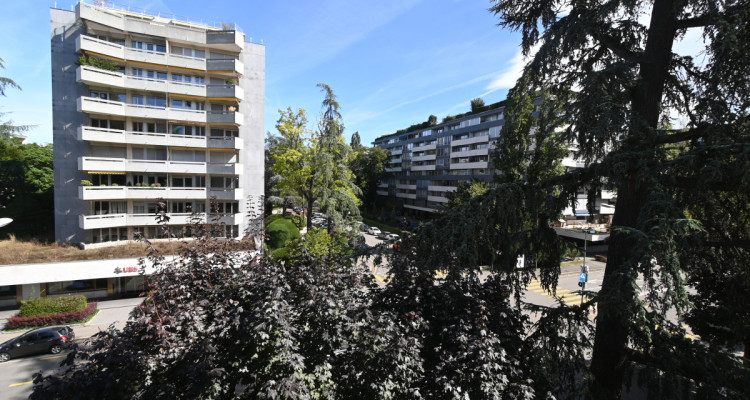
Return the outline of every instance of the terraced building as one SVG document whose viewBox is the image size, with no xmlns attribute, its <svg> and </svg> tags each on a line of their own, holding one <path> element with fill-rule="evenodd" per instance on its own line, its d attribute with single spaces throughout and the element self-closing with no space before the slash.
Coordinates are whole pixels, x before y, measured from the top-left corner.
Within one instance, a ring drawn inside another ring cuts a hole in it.
<svg viewBox="0 0 750 400">
<path fill-rule="evenodd" d="M 242 31 L 232 24 L 219 24 L 147 10 L 118 7 L 105 2 L 81 1 L 73 11 L 51 9 L 51 42 L 53 129 L 55 173 L 55 236 L 58 241 L 91 245 L 131 240 L 137 232 L 149 238 L 164 237 L 154 218 L 156 199 L 166 199 L 171 236 L 188 235 L 191 217 L 217 222 L 218 234 L 230 237 L 243 236 L 249 197 L 256 199 L 263 193 L 265 46 L 247 41 Z"/>
</svg>

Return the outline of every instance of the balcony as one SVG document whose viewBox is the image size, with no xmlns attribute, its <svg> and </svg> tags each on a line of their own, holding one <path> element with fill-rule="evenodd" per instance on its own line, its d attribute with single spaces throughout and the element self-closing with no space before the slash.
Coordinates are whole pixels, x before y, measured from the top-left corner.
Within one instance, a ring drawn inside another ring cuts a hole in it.
<svg viewBox="0 0 750 400">
<path fill-rule="evenodd" d="M 207 173 L 214 175 L 238 175 L 242 174 L 243 168 L 243 164 L 233 163 L 207 163 Z"/>
<path fill-rule="evenodd" d="M 457 190 L 457 187 L 451 186 L 434 186 L 430 185 L 427 189 L 428 191 L 439 192 L 453 192 Z"/>
<path fill-rule="evenodd" d="M 401 155 L 403 153 L 403 149 L 390 149 L 390 154 L 393 156 L 397 155 Z"/>
<path fill-rule="evenodd" d="M 92 114 L 114 115 L 124 117 L 171 120 L 190 122 L 207 123 L 206 111 L 164 107 L 145 105 L 133 104 L 90 97 L 79 97 L 77 101 L 77 111 Z"/>
<path fill-rule="evenodd" d="M 415 146 L 412 148 L 412 152 L 422 151 L 435 150 L 436 148 L 436 144 L 431 144 L 429 145 L 425 145 Z"/>
<path fill-rule="evenodd" d="M 406 184 L 396 184 L 396 189 L 401 189 L 416 190 L 416 185 Z"/>
<path fill-rule="evenodd" d="M 451 157 L 461 157 L 480 156 L 484 156 L 488 155 L 488 148 L 480 148 L 482 149 L 477 149 L 461 151 L 452 151 L 451 153 Z"/>
<path fill-rule="evenodd" d="M 402 193 L 396 193 L 396 197 L 401 198 L 412 199 L 416 199 L 416 194 Z"/>
<path fill-rule="evenodd" d="M 208 111 L 206 115 L 206 122 L 213 124 L 223 124 L 242 125 L 243 121 L 243 116 L 241 113 L 234 111 Z"/>
<path fill-rule="evenodd" d="M 400 163 L 402 162 L 402 158 L 398 157 L 394 157 L 390 159 L 390 163 Z"/>
<path fill-rule="evenodd" d="M 244 33 L 234 30 L 219 30 L 221 31 L 206 30 L 206 45 L 224 50 L 239 52 L 243 50 L 244 44 Z"/>
<path fill-rule="evenodd" d="M 244 66 L 242 62 L 236 59 L 209 59 L 205 61 L 205 68 L 208 72 L 219 73 L 244 74 Z"/>
<path fill-rule="evenodd" d="M 145 91 L 168 93 L 178 95 L 213 98 L 244 100 L 244 91 L 241 87 L 234 85 L 208 85 L 193 83 L 126 75 L 115 71 L 110 71 L 88 66 L 79 66 L 76 71 L 77 82 L 89 85 L 112 87 Z"/>
<path fill-rule="evenodd" d="M 76 38 L 76 51 L 80 52 L 91 53 L 95 56 L 103 56 L 120 60 L 169 66 L 200 71 L 207 71 L 218 73 L 243 74 L 244 66 L 241 61 L 233 59 L 209 59 L 172 54 L 164 52 L 133 48 L 83 35 Z"/>
<path fill-rule="evenodd" d="M 85 156 L 78 159 L 78 164 L 79 170 L 84 171 L 119 172 L 143 172 L 166 173 L 189 174 L 207 174 L 207 163 L 203 162 L 170 161 L 164 160 L 145 160 L 118 158 L 94 157 Z"/>
<path fill-rule="evenodd" d="M 468 145 L 478 143 L 485 143 L 489 142 L 489 135 L 482 135 L 484 136 L 479 136 L 470 138 L 455 140 L 452 141 L 451 146 L 455 147 L 456 146 Z"/>
<path fill-rule="evenodd" d="M 562 160 L 561 164 L 566 167 L 573 168 L 581 168 L 585 167 L 585 162 L 582 160 L 576 160 L 572 158 L 568 157 L 567 157 Z"/>
<path fill-rule="evenodd" d="M 398 172 L 402 171 L 402 168 L 400 167 L 386 167 L 385 170 L 387 172 Z"/>
<path fill-rule="evenodd" d="M 244 99 L 244 90 L 240 86 L 236 85 L 207 85 L 206 88 L 205 96 L 209 98 L 235 99 L 242 100 Z"/>
<path fill-rule="evenodd" d="M 176 200 L 180 199 L 193 200 L 207 199 L 207 189 L 200 187 L 149 187 L 127 186 L 79 186 L 79 199 L 84 200 L 105 200 L 124 199 L 128 200 L 133 199 L 157 199 L 162 198 Z"/>
<path fill-rule="evenodd" d="M 79 228 L 87 230 L 92 229 L 118 227 L 133 226 L 152 226 L 159 225 L 156 220 L 154 214 L 114 214 L 92 215 L 79 215 Z M 168 213 L 170 220 L 168 225 L 187 225 L 191 223 L 194 216 L 198 216 L 203 222 L 214 223 L 223 223 L 229 225 L 240 225 L 244 220 L 244 214 L 233 214 L 223 215 L 213 219 L 211 214 L 201 213 L 196 214 L 190 213 Z"/>
<path fill-rule="evenodd" d="M 488 168 L 488 161 L 480 161 L 478 162 L 452 162 L 450 166 L 450 170 L 461 169 L 484 169 Z"/>
<path fill-rule="evenodd" d="M 445 197 L 441 196 L 427 196 L 427 200 L 430 201 L 443 203 L 447 203 L 448 201 L 449 200 Z"/>
<path fill-rule="evenodd" d="M 166 146 L 178 147 L 199 148 L 228 149 L 243 149 L 243 142 L 237 138 L 231 137 L 212 137 L 166 134 L 167 133 L 137 132 L 85 126 L 77 128 L 78 140 L 97 142 L 128 144 Z"/>
<path fill-rule="evenodd" d="M 234 189 L 230 188 L 208 188 L 208 198 L 214 198 L 214 197 L 218 200 L 243 200 L 244 196 L 243 189 L 239 188 Z"/>
<path fill-rule="evenodd" d="M 206 147 L 214 149 L 243 149 L 244 147 L 243 141 L 238 138 L 232 137 L 219 137 L 209 136 L 206 145 Z"/>
<path fill-rule="evenodd" d="M 378 190 L 377 189 L 376 194 L 383 196 L 387 196 L 389 195 L 388 191 Z"/>
<path fill-rule="evenodd" d="M 427 154 L 429 155 L 414 156 L 412 157 L 412 161 L 415 162 L 422 161 L 435 160 L 436 158 L 436 154 Z"/>
<path fill-rule="evenodd" d="M 432 164 L 434 165 L 412 165 L 411 167 L 411 171 L 433 171 L 436 169 L 436 165 Z"/>
</svg>

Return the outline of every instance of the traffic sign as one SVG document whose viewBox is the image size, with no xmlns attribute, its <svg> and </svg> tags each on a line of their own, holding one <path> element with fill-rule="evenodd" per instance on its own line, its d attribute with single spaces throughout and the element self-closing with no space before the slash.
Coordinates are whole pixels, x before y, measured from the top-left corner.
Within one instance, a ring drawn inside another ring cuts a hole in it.
<svg viewBox="0 0 750 400">
<path fill-rule="evenodd" d="M 579 280 L 581 282 L 586 282 L 586 280 L 587 276 L 585 272 L 581 272 L 583 273 L 580 273 Z"/>
</svg>

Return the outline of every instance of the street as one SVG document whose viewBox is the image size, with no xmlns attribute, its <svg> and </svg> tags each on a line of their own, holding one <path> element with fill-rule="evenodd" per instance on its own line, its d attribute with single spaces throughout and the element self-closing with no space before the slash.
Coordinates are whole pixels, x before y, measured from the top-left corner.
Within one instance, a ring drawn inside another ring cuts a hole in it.
<svg viewBox="0 0 750 400">
<path fill-rule="evenodd" d="M 4 363 L 0 364 L 0 398 L 6 400 L 27 399 L 31 392 L 33 385 L 32 383 L 33 375 L 38 372 L 42 372 L 48 374 L 57 369 L 61 361 L 66 357 L 68 352 L 55 355 L 49 354 L 44 354 L 28 357 L 13 359 Z"/>
</svg>

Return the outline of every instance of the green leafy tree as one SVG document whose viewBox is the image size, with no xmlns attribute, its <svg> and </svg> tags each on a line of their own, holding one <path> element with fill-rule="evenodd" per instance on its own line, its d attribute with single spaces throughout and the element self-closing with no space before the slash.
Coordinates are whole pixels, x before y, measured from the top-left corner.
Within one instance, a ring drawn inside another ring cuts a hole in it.
<svg viewBox="0 0 750 400">
<path fill-rule="evenodd" d="M 479 98 L 475 98 L 470 101 L 471 112 L 478 112 L 483 110 L 485 106 L 485 103 L 483 99 Z"/>
<path fill-rule="evenodd" d="M 489 190 L 489 186 L 487 182 L 473 178 L 470 181 L 459 184 L 456 191 L 447 193 L 448 202 L 445 207 L 453 210 L 457 209 L 465 202 L 473 198 L 484 194 Z"/>
<path fill-rule="evenodd" d="M 636 365 L 651 396 L 680 398 L 692 380 L 699 397 L 748 397 L 747 372 L 725 351 L 706 351 L 701 345 L 684 339 L 685 328 L 667 319 L 666 312 L 673 308 L 680 316 L 689 310 L 685 276 L 694 277 L 697 287 L 706 276 L 695 273 L 718 253 L 745 246 L 746 226 L 731 230 L 727 224 L 708 235 L 706 228 L 714 216 L 729 215 L 730 204 L 715 201 L 716 211 L 700 212 L 706 199 L 733 198 L 750 191 L 746 172 L 750 166 L 748 124 L 750 81 L 745 73 L 750 67 L 749 38 L 750 3 L 744 0 L 717 3 L 691 0 L 580 2 L 530 2 L 519 0 L 495 0 L 491 10 L 499 16 L 501 26 L 522 32 L 521 48 L 526 56 L 538 49 L 510 94 L 498 153 L 503 160 L 500 191 L 514 187 L 524 211 L 513 230 L 533 229 L 541 233 L 581 189 L 593 194 L 602 188 L 617 188 L 618 197 L 602 288 L 591 304 L 597 305 L 589 394 L 596 399 L 619 398 Z M 690 29 L 701 30 L 706 63 L 673 51 L 674 44 Z M 578 144 L 578 154 L 589 166 L 562 174 L 552 157 L 573 141 Z M 519 251 L 532 240 L 546 244 L 534 254 L 549 257 L 559 249 L 557 237 L 535 235 L 533 239 L 516 241 Z M 687 126 L 681 130 L 660 129 L 659 121 L 667 118 L 671 109 L 687 117 Z M 543 269 L 543 282 L 556 283 L 554 272 Z M 635 280 L 642 275 L 646 283 L 640 290 Z M 721 246 L 712 243 L 718 235 L 724 235 Z M 695 218 L 687 218 L 684 211 L 693 209 Z M 739 274 L 743 268 L 729 268 L 730 273 Z M 516 208 L 501 199 L 500 206 Z M 737 233 L 732 238 L 720 231 Z"/>
<path fill-rule="evenodd" d="M 362 191 L 354 184 L 354 176 L 348 165 L 353 155 L 351 147 L 347 145 L 343 136 L 344 128 L 340 111 L 340 106 L 332 89 L 327 84 L 318 84 L 325 95 L 322 105 L 321 115 L 318 122 L 318 127 L 312 141 L 312 145 L 315 169 L 316 181 L 313 190 L 322 210 L 324 210 L 329 220 L 328 227 L 330 232 L 337 227 L 349 226 L 353 228 L 359 217 L 359 197 Z M 309 219 L 308 230 L 312 226 Z"/>
<path fill-rule="evenodd" d="M 354 183 L 362 190 L 362 205 L 373 204 L 379 200 L 379 195 L 376 194 L 378 184 L 387 180 L 389 175 L 384 168 L 389 158 L 388 153 L 384 150 L 378 147 L 361 147 L 354 150 L 354 155 L 351 160 L 349 166 L 354 175 Z"/>
<path fill-rule="evenodd" d="M 351 139 L 350 145 L 353 150 L 357 151 L 362 147 L 361 140 L 360 136 L 358 131 L 352 134 Z"/>
</svg>

